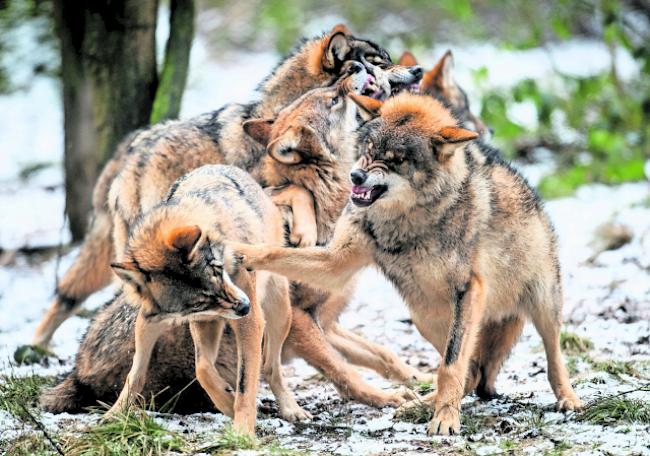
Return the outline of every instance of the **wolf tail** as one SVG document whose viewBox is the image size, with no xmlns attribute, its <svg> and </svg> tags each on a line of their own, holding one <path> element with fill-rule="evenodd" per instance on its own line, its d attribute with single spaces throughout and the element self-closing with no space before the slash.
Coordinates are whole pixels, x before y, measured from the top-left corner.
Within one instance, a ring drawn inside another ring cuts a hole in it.
<svg viewBox="0 0 650 456">
<path fill-rule="evenodd" d="M 73 370 L 57 385 L 43 391 L 40 398 L 40 404 L 44 411 L 55 413 L 64 413 L 62 412 L 75 413 L 82 412 L 87 407 L 97 405 L 97 398 L 94 392 L 88 385 L 84 385 L 78 378 L 76 372 Z"/>
</svg>

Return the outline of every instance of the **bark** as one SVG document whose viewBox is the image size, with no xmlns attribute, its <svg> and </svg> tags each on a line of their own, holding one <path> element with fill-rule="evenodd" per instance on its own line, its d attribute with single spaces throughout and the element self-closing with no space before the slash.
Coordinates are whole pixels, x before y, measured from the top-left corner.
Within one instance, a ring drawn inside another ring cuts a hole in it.
<svg viewBox="0 0 650 456">
<path fill-rule="evenodd" d="M 151 118 L 151 123 L 156 123 L 166 119 L 177 118 L 181 107 L 182 96 L 186 82 L 188 70 L 191 46 L 194 34 L 194 0 L 172 0 L 170 7 L 170 35 L 167 42 L 164 62 L 160 77 L 160 81 L 153 107 Z"/>
<path fill-rule="evenodd" d="M 155 32 L 157 12 L 157 0 L 88 0 L 77 2 L 55 0 L 55 18 L 61 45 L 61 57 L 65 137 L 66 211 L 74 241 L 83 238 L 91 208 L 92 189 L 102 167 L 112 154 L 119 140 L 132 130 L 148 124 L 158 83 L 155 52 Z"/>
</svg>

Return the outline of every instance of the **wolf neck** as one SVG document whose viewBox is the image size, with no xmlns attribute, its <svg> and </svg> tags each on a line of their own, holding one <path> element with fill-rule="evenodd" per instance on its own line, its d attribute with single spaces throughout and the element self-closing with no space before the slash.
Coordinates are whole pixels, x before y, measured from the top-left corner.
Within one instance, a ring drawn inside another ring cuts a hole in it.
<svg viewBox="0 0 650 456">
<path fill-rule="evenodd" d="M 323 43 L 324 37 L 307 41 L 296 52 L 285 59 L 273 72 L 269 77 L 262 82 L 258 88 L 262 98 L 258 110 L 258 114 L 263 117 L 274 117 L 283 108 L 298 98 L 309 90 L 326 85 L 334 80 L 334 75 L 328 74 L 322 69 L 321 62 Z"/>
</svg>

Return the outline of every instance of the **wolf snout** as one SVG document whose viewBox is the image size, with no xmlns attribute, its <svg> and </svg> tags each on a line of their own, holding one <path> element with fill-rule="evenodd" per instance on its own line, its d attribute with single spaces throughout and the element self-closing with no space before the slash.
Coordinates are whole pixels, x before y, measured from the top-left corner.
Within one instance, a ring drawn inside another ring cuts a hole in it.
<svg viewBox="0 0 650 456">
<path fill-rule="evenodd" d="M 409 70 L 412 75 L 416 78 L 419 79 L 423 76 L 424 72 L 423 68 L 420 66 L 416 66 L 418 65 L 411 67 Z"/>
<path fill-rule="evenodd" d="M 238 302 L 233 308 L 234 311 L 237 315 L 242 317 L 247 315 L 249 313 L 251 305 L 250 306 L 250 301 L 247 299 L 243 299 Z"/>
<path fill-rule="evenodd" d="M 350 176 L 352 183 L 356 185 L 360 185 L 364 183 L 367 178 L 367 172 L 361 169 L 353 169 L 355 170 L 351 171 Z"/>
</svg>

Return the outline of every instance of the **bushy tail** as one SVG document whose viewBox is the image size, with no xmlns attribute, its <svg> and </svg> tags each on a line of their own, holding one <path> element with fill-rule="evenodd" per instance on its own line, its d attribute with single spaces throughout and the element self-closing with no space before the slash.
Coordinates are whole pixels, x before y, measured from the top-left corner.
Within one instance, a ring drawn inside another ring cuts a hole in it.
<svg viewBox="0 0 650 456">
<path fill-rule="evenodd" d="M 61 413 L 65 412 L 72 413 L 84 412 L 86 407 L 97 405 L 97 397 L 89 386 L 82 384 L 77 377 L 76 373 L 74 370 L 66 376 L 64 380 L 54 387 L 48 388 L 43 391 L 40 398 L 40 404 L 44 411 L 55 413 Z"/>
</svg>

